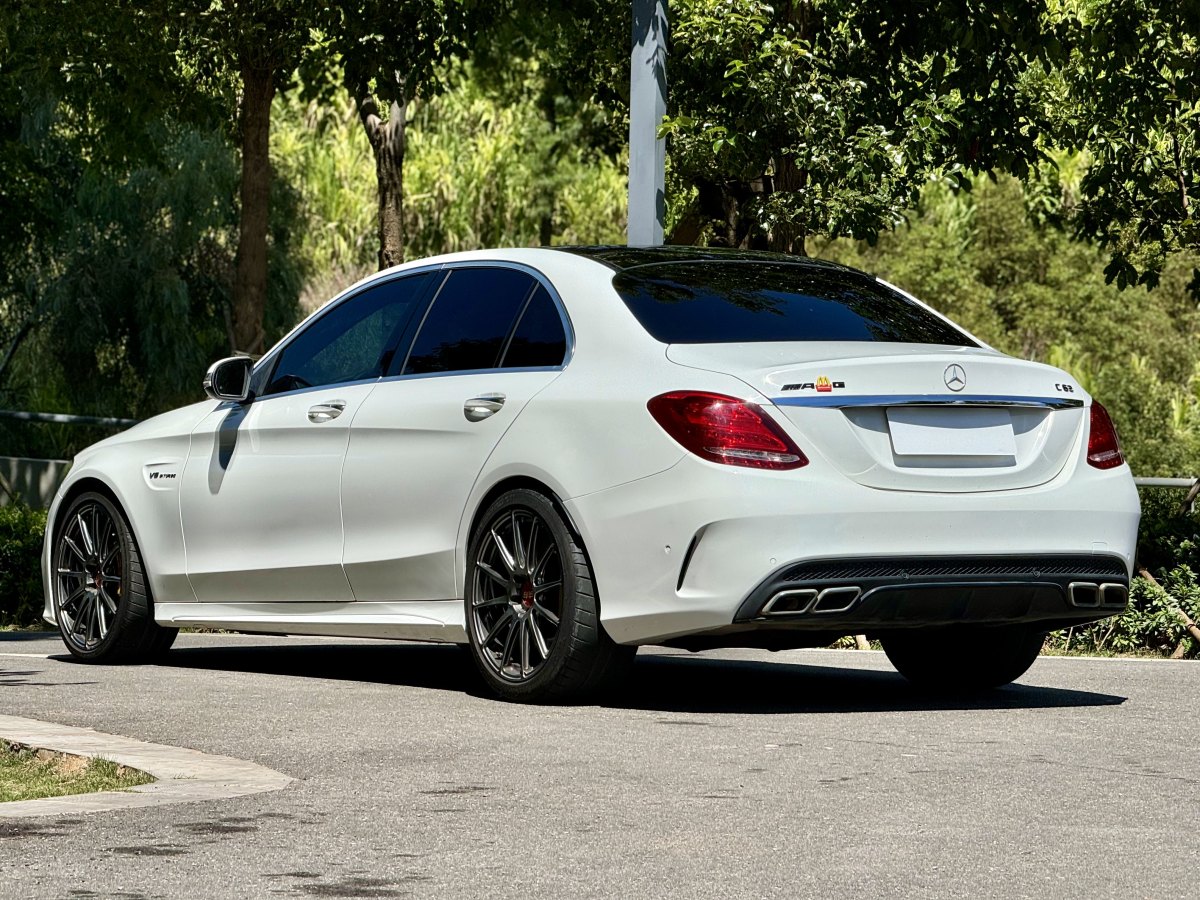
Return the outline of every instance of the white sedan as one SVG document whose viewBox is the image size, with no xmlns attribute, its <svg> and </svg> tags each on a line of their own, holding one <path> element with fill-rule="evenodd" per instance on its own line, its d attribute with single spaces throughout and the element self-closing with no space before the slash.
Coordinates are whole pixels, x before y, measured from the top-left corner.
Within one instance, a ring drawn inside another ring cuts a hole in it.
<svg viewBox="0 0 1200 900">
<path fill-rule="evenodd" d="M 210 399 L 151 419 L 81 452 L 51 508 L 44 553 L 45 613 L 76 657 L 103 663 L 152 658 L 168 649 L 181 625 L 270 633 L 376 637 L 466 644 L 489 687 L 506 699 L 554 700 L 597 689 L 627 667 L 638 646 L 791 648 L 821 646 L 849 634 L 876 635 L 900 672 L 926 688 L 968 691 L 1008 683 L 1030 667 L 1046 631 L 1099 619 L 1125 608 L 1139 516 L 1138 497 L 1109 416 L 1066 372 L 1000 354 L 913 297 L 863 273 L 815 260 L 701 249 L 611 247 L 473 252 L 418 261 L 373 275 L 334 298 L 255 363 L 238 356 L 215 363 L 203 382 Z"/>
</svg>

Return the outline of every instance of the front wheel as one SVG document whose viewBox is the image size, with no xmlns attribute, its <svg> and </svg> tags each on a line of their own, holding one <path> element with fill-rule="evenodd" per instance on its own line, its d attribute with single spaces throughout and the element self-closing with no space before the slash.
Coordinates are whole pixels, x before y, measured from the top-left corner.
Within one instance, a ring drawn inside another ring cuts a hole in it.
<svg viewBox="0 0 1200 900">
<path fill-rule="evenodd" d="M 530 702 L 551 702 L 587 694 L 614 680 L 631 660 L 637 648 L 617 646 L 602 630 L 591 569 L 582 547 L 548 498 L 529 489 L 508 491 L 491 504 L 480 519 L 470 541 L 466 584 L 465 613 L 470 653 L 489 688 L 505 699 Z"/>
<path fill-rule="evenodd" d="M 916 686 L 928 691 L 945 694 L 963 694 L 986 690 L 1007 684 L 1024 674 L 1037 658 L 1045 638 L 1044 632 L 1019 627 L 982 628 L 936 628 L 899 631 L 879 636 L 884 650 L 897 670 Z"/>
<path fill-rule="evenodd" d="M 58 518 L 51 573 L 55 614 L 64 643 L 74 657 L 91 662 L 117 663 L 150 659 L 168 650 L 174 640 L 178 629 L 163 628 L 153 621 L 149 591 L 137 545 L 124 514 L 108 496 L 92 491 L 78 496 Z"/>
</svg>

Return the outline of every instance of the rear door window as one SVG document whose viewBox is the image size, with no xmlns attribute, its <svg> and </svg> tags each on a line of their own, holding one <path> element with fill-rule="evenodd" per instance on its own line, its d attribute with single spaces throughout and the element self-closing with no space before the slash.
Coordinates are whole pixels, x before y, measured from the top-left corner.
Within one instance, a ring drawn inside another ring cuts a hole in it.
<svg viewBox="0 0 1200 900">
<path fill-rule="evenodd" d="M 545 287 L 539 285 L 528 303 L 514 332 L 504 356 L 502 368 L 535 367 L 554 367 L 563 365 L 567 347 L 566 333 L 558 308 Z"/>
<path fill-rule="evenodd" d="M 516 321 L 537 283 L 531 275 L 513 268 L 470 267 L 453 270 L 433 302 L 416 336 L 403 373 L 415 374 L 492 369 L 498 367 L 502 351 Z"/>
<path fill-rule="evenodd" d="M 612 283 L 628 307 L 651 336 L 665 343 L 721 343 L 783 341 L 901 342 L 961 346 L 978 346 L 967 335 L 939 317 L 872 278 L 850 271 L 809 265 L 757 262 L 696 262 L 642 266 L 617 274 Z"/>
</svg>

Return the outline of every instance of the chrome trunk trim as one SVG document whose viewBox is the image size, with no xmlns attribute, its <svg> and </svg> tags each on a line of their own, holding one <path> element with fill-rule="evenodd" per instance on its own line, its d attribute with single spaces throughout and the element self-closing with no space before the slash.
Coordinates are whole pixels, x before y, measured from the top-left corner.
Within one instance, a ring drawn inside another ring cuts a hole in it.
<svg viewBox="0 0 1200 900">
<path fill-rule="evenodd" d="M 1003 395 L 957 395 L 909 394 L 842 396 L 833 394 L 818 396 L 792 396 L 771 398 L 776 406 L 788 406 L 826 408 L 888 407 L 899 406 L 932 406 L 1003 407 L 1059 409 L 1083 408 L 1085 402 L 1074 398 L 1038 397 Z"/>
</svg>

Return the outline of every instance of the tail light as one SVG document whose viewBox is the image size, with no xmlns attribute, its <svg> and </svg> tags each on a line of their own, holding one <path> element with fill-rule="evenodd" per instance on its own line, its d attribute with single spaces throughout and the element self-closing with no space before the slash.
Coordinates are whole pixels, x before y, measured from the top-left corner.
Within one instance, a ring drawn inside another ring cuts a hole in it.
<svg viewBox="0 0 1200 900">
<path fill-rule="evenodd" d="M 774 470 L 794 469 L 807 465 L 809 460 L 774 421 L 756 405 L 729 396 L 695 391 L 678 391 L 660 395 L 650 400 L 647 405 L 650 414 L 668 434 L 689 451 L 707 460 L 723 464 Z"/>
<path fill-rule="evenodd" d="M 1105 408 L 1099 402 L 1092 400 L 1087 460 L 1091 466 L 1101 469 L 1109 469 L 1122 465 L 1124 461 L 1115 426 Z"/>
</svg>

